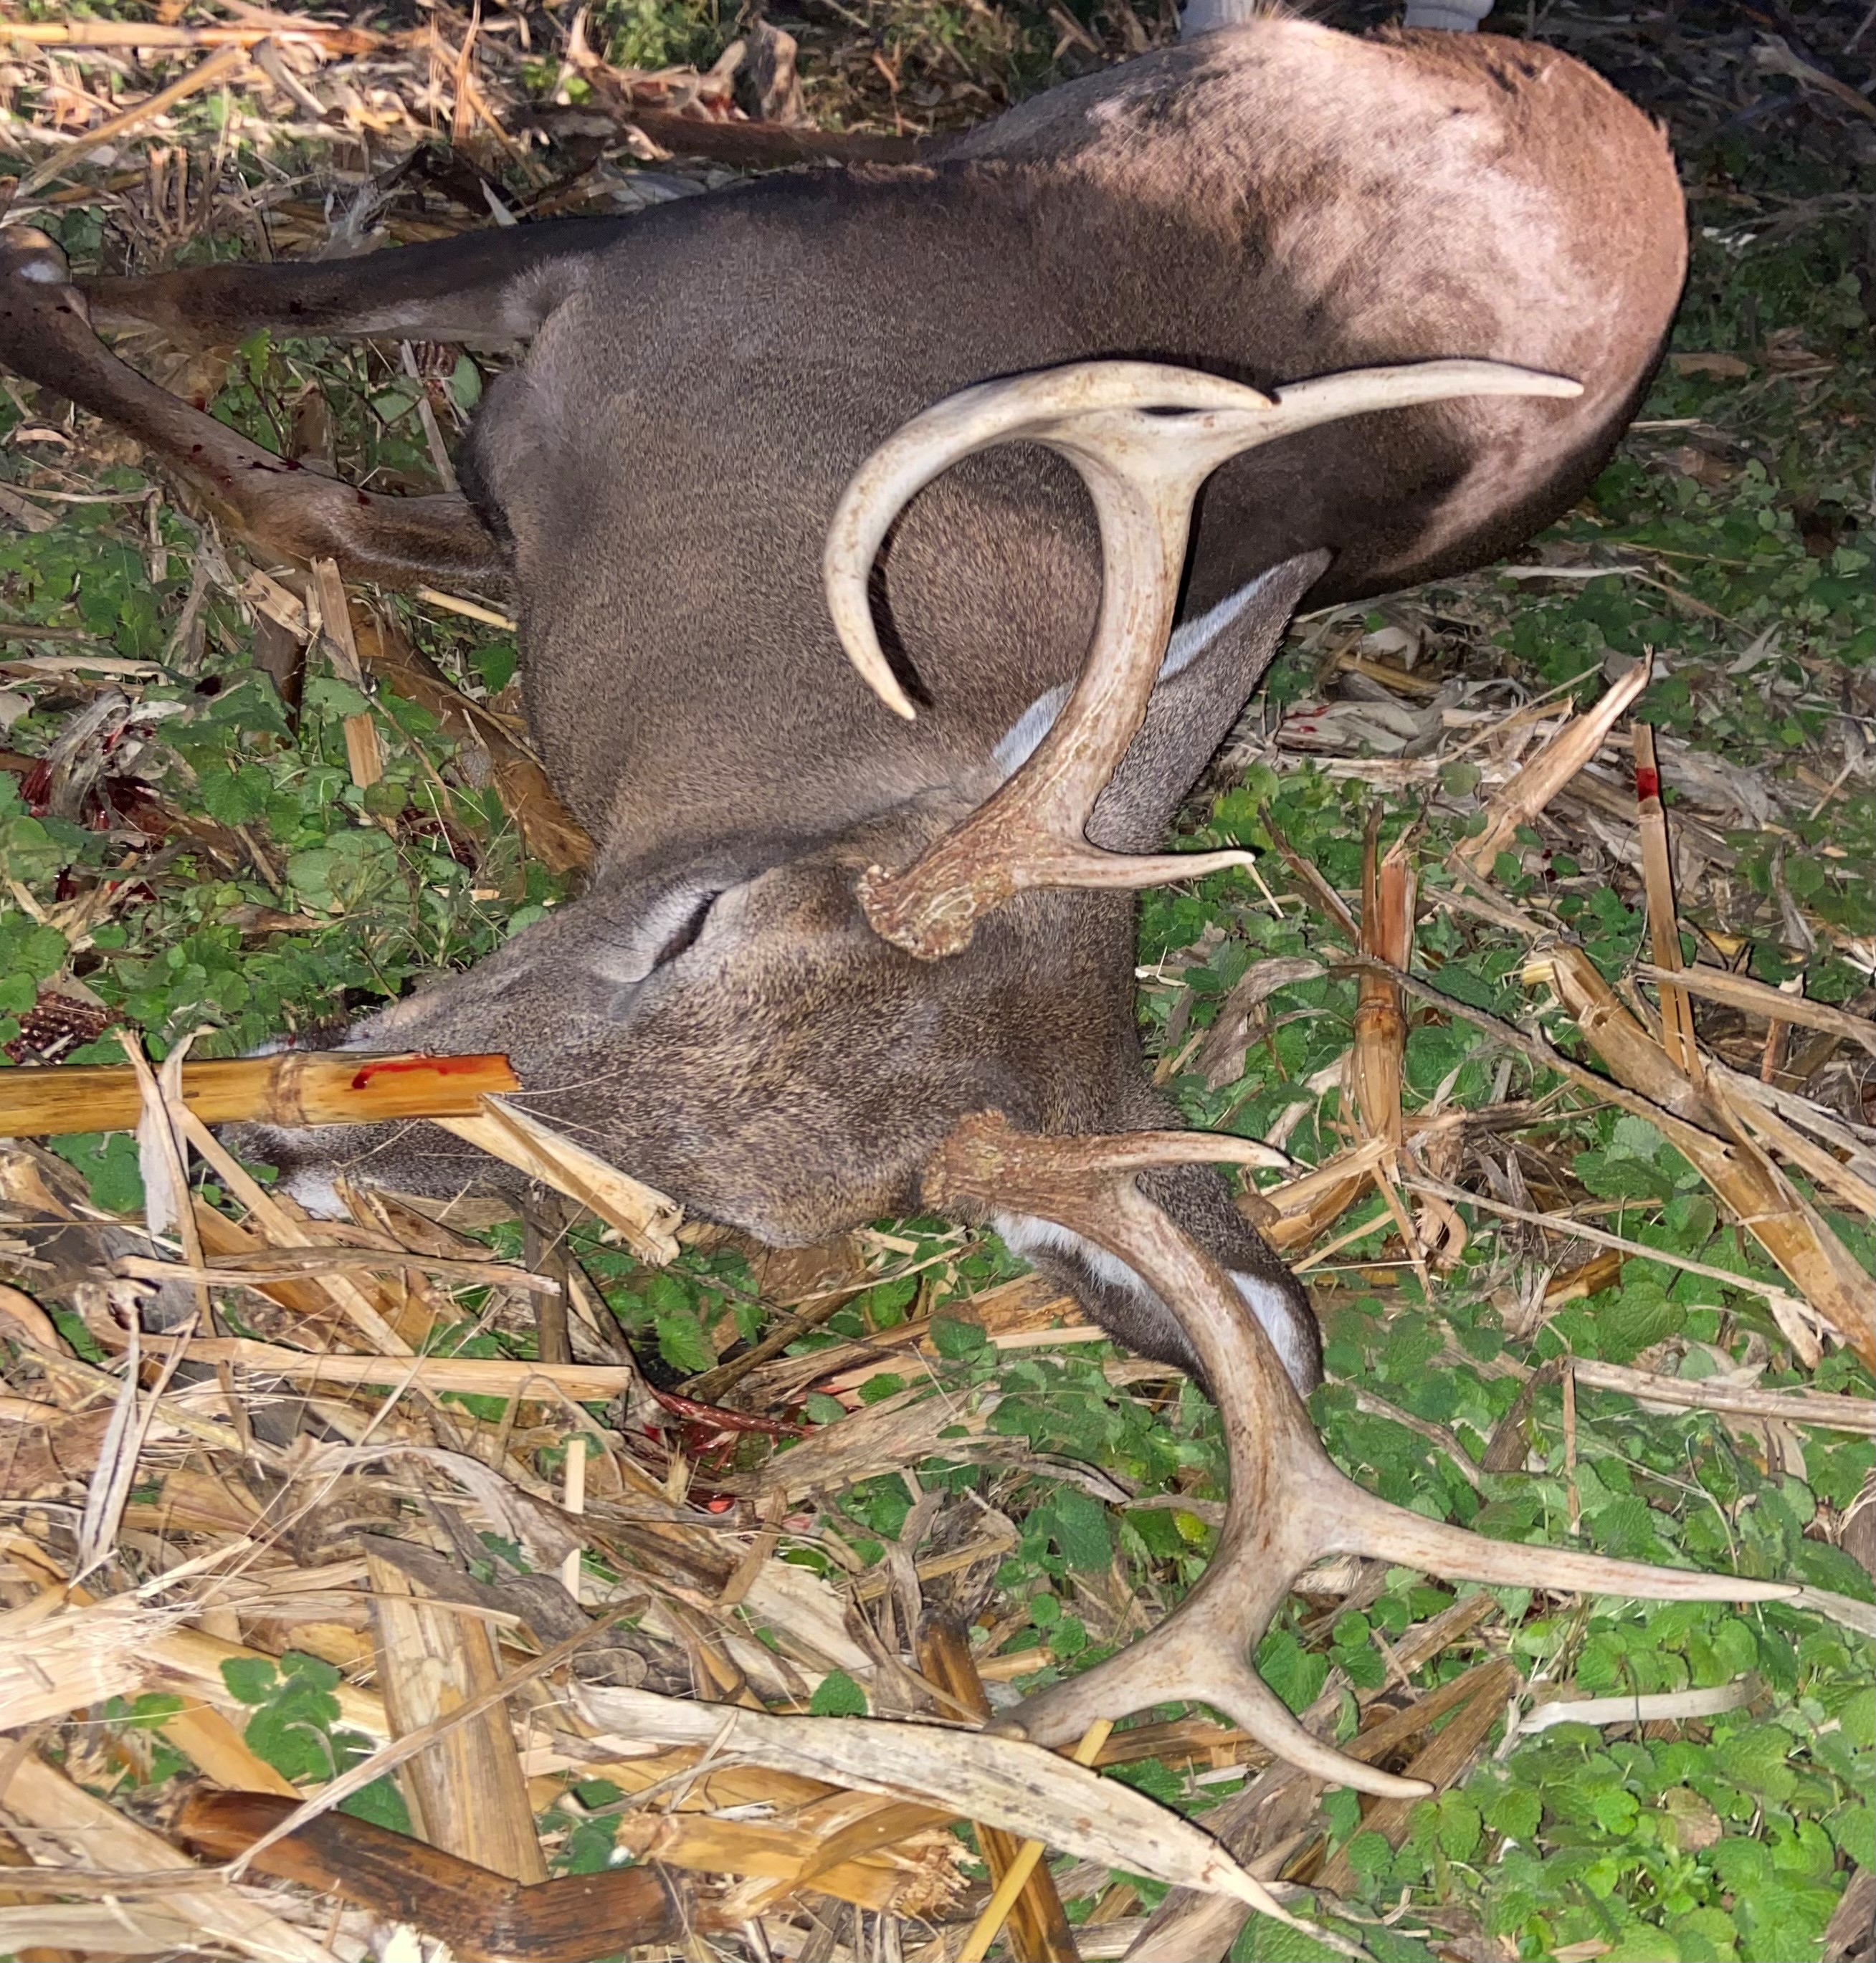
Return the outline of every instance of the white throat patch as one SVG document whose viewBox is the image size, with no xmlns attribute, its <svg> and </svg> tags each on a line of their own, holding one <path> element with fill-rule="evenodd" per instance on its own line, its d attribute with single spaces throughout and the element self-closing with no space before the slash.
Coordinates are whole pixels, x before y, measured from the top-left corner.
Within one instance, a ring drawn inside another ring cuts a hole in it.
<svg viewBox="0 0 1876 1963">
<path fill-rule="evenodd" d="M 1186 670 L 1233 622 L 1278 568 L 1272 568 L 1222 600 L 1202 616 L 1178 627 L 1171 636 L 1158 674 L 1162 684 Z M 1071 684 L 1057 684 L 1040 696 L 1013 722 L 995 747 L 992 756 L 1005 780 L 1031 757 L 1057 720 L 1071 692 Z"/>
<path fill-rule="evenodd" d="M 1053 1222 L 1028 1215 L 1002 1212 L 993 1217 L 991 1225 L 1009 1248 L 1026 1257 L 1050 1251 L 1075 1258 L 1104 1284 L 1124 1288 L 1146 1302 L 1159 1305 L 1159 1298 L 1128 1264 L 1089 1240 Z M 1291 1317 L 1293 1306 L 1278 1287 L 1259 1276 L 1232 1270 L 1231 1279 L 1255 1314 L 1293 1382 L 1300 1387 L 1312 1382 L 1315 1359 L 1300 1344 Z"/>
</svg>

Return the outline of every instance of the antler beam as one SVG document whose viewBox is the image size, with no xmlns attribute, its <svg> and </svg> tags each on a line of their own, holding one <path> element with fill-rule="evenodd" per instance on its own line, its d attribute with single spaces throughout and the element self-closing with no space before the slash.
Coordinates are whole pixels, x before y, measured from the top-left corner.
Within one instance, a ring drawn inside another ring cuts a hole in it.
<svg viewBox="0 0 1876 1963">
<path fill-rule="evenodd" d="M 1332 1464 L 1262 1328 L 1223 1271 L 1140 1190 L 1132 1174 L 1169 1158 L 1164 1136 L 1041 1138 L 1016 1132 L 999 1112 L 982 1112 L 963 1119 L 925 1170 L 924 1199 L 943 1211 L 1018 1209 L 1082 1234 L 1128 1264 L 1173 1310 L 1185 1328 L 1217 1398 L 1231 1483 L 1226 1519 L 1211 1568 L 1188 1598 L 1156 1630 L 1111 1659 L 1028 1699 L 1005 1721 L 1034 1742 L 1057 1747 L 1082 1735 L 1090 1724 L 1172 1699 L 1214 1705 L 1279 1756 L 1324 1780 L 1379 1795 L 1413 1798 L 1429 1788 L 1345 1757 L 1304 1729 L 1258 1676 L 1249 1658 L 1298 1574 L 1323 1556 L 1353 1553 L 1460 1578 L 1503 1586 L 1587 1590 L 1660 1600 L 1788 1600 L 1796 1591 L 1784 1584 L 1656 1567 L 1555 1548 L 1493 1541 L 1377 1500 Z"/>
<path fill-rule="evenodd" d="M 871 867 L 859 889 L 870 921 L 884 937 L 924 959 L 955 953 L 969 943 L 978 916 L 1036 885 L 1135 889 L 1249 863 L 1243 852 L 1132 856 L 1101 851 L 1086 841 L 1086 823 L 1142 722 L 1171 631 L 1194 498 L 1207 478 L 1230 457 L 1323 423 L 1376 411 L 1477 395 L 1569 397 L 1581 392 L 1576 383 L 1492 362 L 1458 360 L 1352 372 L 1287 387 L 1275 398 L 1214 376 L 1159 364 L 1116 361 L 1074 364 L 980 386 L 947 399 L 916 418 L 874 453 L 846 488 L 831 525 L 823 564 L 828 605 L 848 658 L 889 708 L 910 720 L 916 713 L 880 648 L 867 591 L 873 562 L 896 518 L 919 491 L 965 457 L 1008 441 L 1037 442 L 1066 457 L 1084 480 L 1095 504 L 1103 555 L 1103 591 L 1091 648 L 1069 703 L 1029 761 L 980 807 L 903 871 Z"/>
</svg>

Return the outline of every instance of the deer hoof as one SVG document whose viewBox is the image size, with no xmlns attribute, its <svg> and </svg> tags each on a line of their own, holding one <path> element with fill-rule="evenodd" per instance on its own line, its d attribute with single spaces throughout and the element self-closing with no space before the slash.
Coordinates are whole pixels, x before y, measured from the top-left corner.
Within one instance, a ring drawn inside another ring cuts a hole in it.
<svg viewBox="0 0 1876 1963">
<path fill-rule="evenodd" d="M 42 284 L 62 286 L 69 284 L 69 267 L 63 250 L 47 235 L 34 226 L 19 225 L 0 229 L 0 278 L 21 279 Z"/>
</svg>

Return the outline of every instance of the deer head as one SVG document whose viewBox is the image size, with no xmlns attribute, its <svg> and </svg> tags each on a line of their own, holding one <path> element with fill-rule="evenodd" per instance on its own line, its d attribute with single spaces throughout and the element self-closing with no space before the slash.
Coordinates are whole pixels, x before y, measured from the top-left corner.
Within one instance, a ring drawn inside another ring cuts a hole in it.
<svg viewBox="0 0 1876 1963">
<path fill-rule="evenodd" d="M 1244 450 L 1342 417 L 1466 395 L 1572 395 L 1574 383 L 1486 362 L 1435 363 L 1332 376 L 1269 395 L 1219 378 L 1149 363 L 1080 363 L 970 389 L 917 418 L 862 466 L 835 511 L 823 566 L 829 608 L 855 665 L 899 715 L 916 713 L 883 657 L 866 598 L 871 564 L 899 511 L 921 487 L 972 453 L 1005 442 L 1042 443 L 1070 461 L 1092 493 L 1100 531 L 1104 588 L 1090 653 L 1069 700 L 1026 756 L 1009 749 L 826 837 L 745 831 L 710 852 L 601 868 L 588 893 L 490 959 L 360 1024 L 351 1047 L 506 1050 L 537 1116 L 700 1213 L 779 1244 L 800 1244 L 917 1203 L 922 1167 L 962 1116 L 992 1106 L 1042 1133 L 1155 1126 L 1170 1115 L 1144 1081 L 1133 1025 L 1130 889 L 1244 863 L 1243 853 L 1153 855 L 1179 802 L 1262 674 L 1293 607 L 1329 557 L 1308 552 L 1276 566 L 1166 655 L 1194 498 L 1214 469 Z M 333 1206 L 335 1177 L 444 1196 L 512 1177 L 433 1126 L 349 1131 L 247 1130 L 240 1148 L 281 1168 L 290 1192 L 319 1210 Z M 1265 1320 L 1298 1382 L 1313 1382 L 1320 1355 L 1313 1315 L 1284 1266 L 1239 1216 L 1215 1172 L 1195 1162 L 1154 1174 L 1155 1194 L 1230 1273 Z M 1203 1365 L 1177 1321 L 1124 1265 L 1060 1229 L 1008 1211 L 997 1220 L 1014 1245 L 1055 1270 L 1124 1341 L 1195 1372 Z"/>
</svg>

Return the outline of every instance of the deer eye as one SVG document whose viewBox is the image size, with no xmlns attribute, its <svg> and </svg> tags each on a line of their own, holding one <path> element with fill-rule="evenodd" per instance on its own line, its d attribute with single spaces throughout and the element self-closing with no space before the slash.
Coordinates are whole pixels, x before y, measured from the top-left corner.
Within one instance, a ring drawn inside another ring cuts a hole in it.
<svg viewBox="0 0 1876 1963">
<path fill-rule="evenodd" d="M 649 969 L 653 972 L 675 959 L 694 945 L 702 932 L 711 911 L 721 892 L 711 891 L 697 894 L 687 910 L 675 923 L 653 958 Z"/>
</svg>

